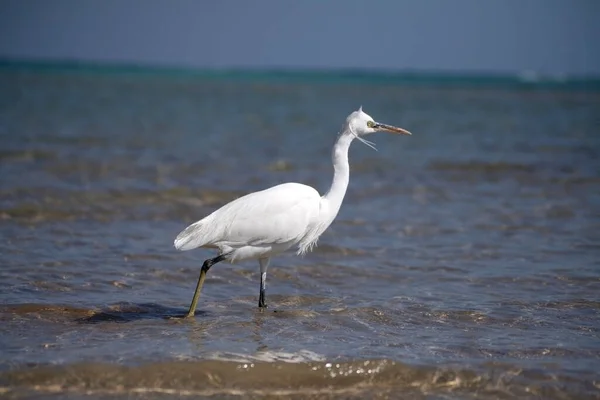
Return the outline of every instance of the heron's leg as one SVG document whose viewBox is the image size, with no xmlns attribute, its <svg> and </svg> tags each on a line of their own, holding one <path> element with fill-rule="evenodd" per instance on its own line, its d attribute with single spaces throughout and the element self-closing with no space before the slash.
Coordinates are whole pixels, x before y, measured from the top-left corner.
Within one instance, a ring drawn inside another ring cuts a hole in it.
<svg viewBox="0 0 600 400">
<path fill-rule="evenodd" d="M 269 265 L 270 258 L 259 258 L 260 268 L 260 287 L 258 307 L 262 309 L 267 307 L 265 302 L 266 298 L 265 299 L 266 283 L 267 269 Z"/>
<path fill-rule="evenodd" d="M 206 274 L 212 266 L 217 263 L 226 259 L 226 255 L 220 255 L 211 259 L 207 259 L 203 264 L 201 270 L 198 282 L 195 291 L 193 299 L 188 312 L 185 318 L 194 317 L 195 311 L 200 294 L 202 288 L 206 277 Z"/>
</svg>

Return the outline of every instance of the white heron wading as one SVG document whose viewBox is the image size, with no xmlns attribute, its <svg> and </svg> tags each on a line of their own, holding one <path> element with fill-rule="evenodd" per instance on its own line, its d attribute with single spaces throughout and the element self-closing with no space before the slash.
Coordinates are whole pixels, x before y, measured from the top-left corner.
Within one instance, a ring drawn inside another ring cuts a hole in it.
<svg viewBox="0 0 600 400">
<path fill-rule="evenodd" d="M 176 237 L 174 244 L 177 249 L 184 251 L 201 247 L 218 249 L 218 256 L 208 259 L 203 263 L 194 296 L 186 317 L 193 317 L 206 274 L 213 265 L 222 261 L 234 262 L 250 259 L 258 259 L 260 267 L 260 289 L 258 306 L 264 309 L 267 270 L 271 257 L 297 246 L 297 254 L 301 255 L 312 249 L 320 236 L 334 220 L 341 206 L 349 181 L 348 149 L 355 138 L 373 148 L 373 145 L 362 137 L 380 131 L 409 135 L 410 131 L 374 121 L 369 115 L 363 112 L 362 107 L 348 116 L 338 136 L 332 151 L 332 157 L 334 172 L 333 181 L 328 192 L 323 197 L 312 187 L 297 183 L 285 183 L 238 198 L 189 226 Z"/>
</svg>

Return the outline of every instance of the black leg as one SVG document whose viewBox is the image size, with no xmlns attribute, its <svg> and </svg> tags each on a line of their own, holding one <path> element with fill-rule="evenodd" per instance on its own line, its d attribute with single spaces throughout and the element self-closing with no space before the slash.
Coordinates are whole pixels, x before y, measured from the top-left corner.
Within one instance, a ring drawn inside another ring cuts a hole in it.
<svg viewBox="0 0 600 400">
<path fill-rule="evenodd" d="M 215 264 L 221 261 L 225 260 L 227 255 L 223 254 L 225 255 L 220 255 L 214 258 L 205 260 L 202 266 L 199 279 L 196 288 L 193 299 L 188 312 L 185 318 L 194 317 L 195 311 L 200 294 L 201 290 L 203 286 L 206 275 L 210 268 Z"/>
<path fill-rule="evenodd" d="M 258 307 L 261 308 L 266 308 L 267 306 L 265 302 L 266 284 L 266 274 L 261 274 L 260 290 L 259 294 L 259 298 Z"/>
<path fill-rule="evenodd" d="M 269 264 L 270 258 L 266 258 L 264 259 L 259 259 L 260 267 L 260 287 L 258 307 L 262 309 L 267 308 L 266 301 L 266 283 L 267 269 Z"/>
</svg>

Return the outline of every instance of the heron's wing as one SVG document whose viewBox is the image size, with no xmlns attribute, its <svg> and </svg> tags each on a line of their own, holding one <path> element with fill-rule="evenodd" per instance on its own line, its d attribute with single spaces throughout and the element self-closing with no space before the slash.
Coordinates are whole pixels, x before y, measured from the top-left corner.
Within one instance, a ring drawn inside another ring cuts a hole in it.
<svg viewBox="0 0 600 400">
<path fill-rule="evenodd" d="M 213 214 L 212 224 L 220 226 L 220 238 L 214 238 L 234 247 L 244 245 L 257 246 L 267 244 L 277 244 L 300 240 L 319 216 L 320 197 L 317 191 L 309 186 L 297 184 L 283 184 L 258 192 L 253 193 L 238 199 L 224 206 Z"/>
<path fill-rule="evenodd" d="M 297 242 L 318 223 L 320 207 L 320 197 L 317 191 L 309 186 L 293 183 L 279 185 L 259 192 L 252 193 L 237 199 L 227 204 L 203 219 L 189 226 L 178 235 L 173 243 L 178 250 L 189 250 L 199 247 L 229 247 L 256 246 Z"/>
</svg>

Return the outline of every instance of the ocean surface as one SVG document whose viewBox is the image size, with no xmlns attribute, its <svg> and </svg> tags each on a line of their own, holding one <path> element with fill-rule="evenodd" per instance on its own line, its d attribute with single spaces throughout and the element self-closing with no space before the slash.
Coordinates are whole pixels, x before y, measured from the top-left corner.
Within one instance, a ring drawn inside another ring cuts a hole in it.
<svg viewBox="0 0 600 400">
<path fill-rule="evenodd" d="M 501 399 L 505 398 L 600 399 L 600 92 L 598 82 L 542 81 L 530 76 L 501 78 L 370 74 L 243 72 L 189 74 L 166 71 L 2 64 L 0 78 L 0 397 L 11 399 L 54 399 L 279 398 Z M 355 141 L 350 151 L 351 181 L 341 212 L 314 251 L 301 258 L 291 251 L 273 259 L 269 268 L 266 311 L 258 311 L 259 263 L 217 264 L 209 272 L 194 320 L 174 319 L 187 311 L 203 260 L 216 255 L 210 250 L 176 252 L 172 241 L 180 230 L 236 197 L 280 183 L 294 181 L 309 184 L 324 194 L 332 181 L 331 147 L 346 116 L 360 106 L 377 120 L 409 129 L 413 137 L 373 134 L 377 152 Z"/>
</svg>

